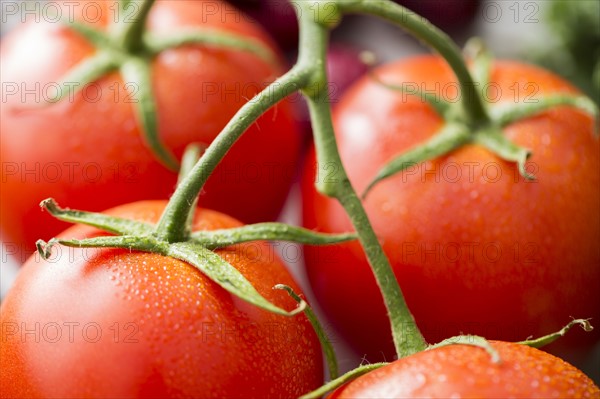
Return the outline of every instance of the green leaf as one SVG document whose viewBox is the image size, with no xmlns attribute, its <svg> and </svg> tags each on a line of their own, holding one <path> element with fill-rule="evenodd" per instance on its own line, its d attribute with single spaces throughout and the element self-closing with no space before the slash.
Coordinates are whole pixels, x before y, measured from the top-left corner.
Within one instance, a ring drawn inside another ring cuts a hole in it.
<svg viewBox="0 0 600 399">
<path fill-rule="evenodd" d="M 106 215 L 105 214 L 60 208 L 53 198 L 48 198 L 40 203 L 40 206 L 47 211 L 54 217 L 60 220 L 73 223 L 79 223 L 98 228 L 105 231 L 118 234 L 142 236 L 147 234 L 152 231 L 153 225 L 147 223 Z"/>
<path fill-rule="evenodd" d="M 325 245 L 338 243 L 357 239 L 356 233 L 336 234 L 328 234 L 320 233 L 305 229 L 280 223 L 259 223 L 236 228 L 224 229 L 208 231 L 201 231 L 192 233 L 192 239 L 197 242 L 211 249 L 247 242 L 259 240 L 284 241 L 313 245 Z"/>
<path fill-rule="evenodd" d="M 471 138 L 471 134 L 467 131 L 465 126 L 460 124 L 446 123 L 441 130 L 424 143 L 420 144 L 407 152 L 398 156 L 390 161 L 380 170 L 362 194 L 363 200 L 377 183 L 402 171 L 410 166 L 430 160 L 446 154 L 468 142 Z"/>
<path fill-rule="evenodd" d="M 166 255 L 186 262 L 195 267 L 213 281 L 226 290 L 236 296 L 262 309 L 278 314 L 286 316 L 293 316 L 303 311 L 304 307 L 299 307 L 294 310 L 289 312 L 271 303 L 262 296 L 256 290 L 241 273 L 217 254 L 196 243 L 188 242 L 178 242 L 169 245 Z"/>
<path fill-rule="evenodd" d="M 166 148 L 160 140 L 159 136 L 156 103 L 154 97 L 152 88 L 151 69 L 149 62 L 145 59 L 138 57 L 131 57 L 121 67 L 121 72 L 125 81 L 133 87 L 131 94 L 134 104 L 135 112 L 146 142 L 154 154 L 163 165 L 170 169 L 175 171 L 179 169 L 179 165 L 173 154 Z"/>
</svg>

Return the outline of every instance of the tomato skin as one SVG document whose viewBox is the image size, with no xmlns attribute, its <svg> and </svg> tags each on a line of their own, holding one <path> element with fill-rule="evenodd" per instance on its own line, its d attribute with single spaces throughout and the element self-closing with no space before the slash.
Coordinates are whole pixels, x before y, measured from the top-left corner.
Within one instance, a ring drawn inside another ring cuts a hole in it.
<svg viewBox="0 0 600 399">
<path fill-rule="evenodd" d="M 174 190 L 177 175 L 161 165 L 143 142 L 136 120 L 130 90 L 136 89 L 114 72 L 73 97 L 47 107 L 39 107 L 42 101 L 50 95 L 53 82 L 58 82 L 68 70 L 94 51 L 86 41 L 58 23 L 44 22 L 28 23 L 3 38 L 1 52 L 2 85 L 18 91 L 13 94 L 6 90 L 0 112 L 2 179 L 0 183 L 2 240 L 10 246 L 6 252 L 15 252 L 14 246 L 24 253 L 18 261 L 24 262 L 34 248 L 36 239 L 53 237 L 68 226 L 39 211 L 39 202 L 49 196 L 72 207 L 97 211 L 121 204 L 144 199 L 166 199 Z M 212 47 L 187 46 L 163 52 L 152 61 L 153 87 L 157 104 L 160 139 L 179 158 L 187 144 L 194 142 L 209 144 L 244 103 L 284 71 L 249 53 L 223 50 Z M 282 102 L 261 117 L 233 147 L 208 181 L 200 199 L 202 206 L 229 214 L 247 223 L 276 219 L 286 198 L 300 154 L 300 136 L 289 102 Z M 212 1 L 159 1 L 151 9 L 147 27 L 155 33 L 172 33 L 187 26 L 233 32 L 258 40 L 272 47 L 272 42 L 255 22 L 235 14 L 233 7 Z M 114 18 L 114 2 L 92 2 L 103 9 L 103 19 L 95 24 L 97 28 Z M 78 2 L 72 14 L 80 18 L 86 5 Z M 244 198 L 244 206 L 239 206 L 239 198 Z"/>
<path fill-rule="evenodd" d="M 572 317 L 600 318 L 600 248 L 599 141 L 592 136 L 592 118 L 572 108 L 559 107 L 508 126 L 504 133 L 518 144 L 534 150 L 530 160 L 535 167 L 536 182 L 526 183 L 519 177 L 515 166 L 499 159 L 484 148 L 468 145 L 448 155 L 397 175 L 377 185 L 363 203 L 400 284 L 408 305 L 427 341 L 431 343 L 462 333 L 472 333 L 491 339 L 516 341 L 557 331 Z M 417 99 L 387 89 L 366 77 L 353 86 L 334 111 L 334 125 L 342 159 L 354 188 L 361 193 L 382 166 L 394 157 L 425 140 L 440 128 L 442 121 L 429 106 Z M 361 248 L 356 242 L 329 248 L 306 248 L 307 273 L 317 299 L 327 315 L 354 347 L 374 360 L 393 358 L 394 352 L 383 302 Z M 322 167 L 316 177 L 314 150 L 306 162 L 303 180 L 303 222 L 305 227 L 327 232 L 349 231 L 351 225 L 343 210 L 336 202 L 317 193 L 314 188 L 314 180 L 336 177 L 333 170 Z M 382 67 L 375 72 L 383 81 L 396 84 L 411 82 L 428 90 L 447 91 L 451 99 L 457 86 L 450 70 L 442 60 L 431 56 L 424 56 Z M 514 83 L 521 89 L 520 98 L 531 95 L 523 88 L 530 83 L 542 94 L 575 91 L 572 87 L 554 75 L 535 67 L 512 62 L 497 62 L 491 79 L 501 90 L 502 96 L 497 103 L 514 101 Z M 589 334 L 577 330 L 560 340 L 561 346 L 587 348 L 599 336 L 597 330 Z"/>
<path fill-rule="evenodd" d="M 560 359 L 540 350 L 517 344 L 497 341 L 491 343 L 501 357 L 501 363 L 493 364 L 490 355 L 481 348 L 464 345 L 453 345 L 422 352 L 399 360 L 365 375 L 337 390 L 330 398 L 447 398 L 567 398 L 600 398 L 600 390 L 592 381 L 579 370 Z"/>
<path fill-rule="evenodd" d="M 55 246 L 53 258 L 46 262 L 33 255 L 23 268 L 15 284 L 0 308 L 2 331 L 0 382 L 2 398 L 29 397 L 258 397 L 296 397 L 318 387 L 322 382 L 322 361 L 319 341 L 305 316 L 285 317 L 262 310 L 234 297 L 186 263 L 159 255 L 113 249 L 71 249 Z M 266 243 L 254 243 L 249 246 L 233 247 L 217 251 L 241 272 L 263 296 L 286 309 L 292 309 L 297 305 L 285 292 L 271 289 L 277 283 L 287 284 L 301 292 L 281 262 Z M 162 200 L 133 203 L 112 209 L 109 214 L 156 223 L 166 203 Z M 239 222 L 225 215 L 199 208 L 193 229 L 214 229 L 240 226 Z M 61 237 L 90 237 L 100 235 L 99 230 L 79 225 L 62 232 Z M 63 335 L 56 339 L 59 327 Z"/>
</svg>

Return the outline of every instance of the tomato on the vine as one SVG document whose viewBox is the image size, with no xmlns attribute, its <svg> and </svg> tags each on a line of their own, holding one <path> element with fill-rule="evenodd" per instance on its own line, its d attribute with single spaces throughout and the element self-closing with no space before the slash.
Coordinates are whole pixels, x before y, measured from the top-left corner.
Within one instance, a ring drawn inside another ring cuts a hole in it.
<svg viewBox="0 0 600 399">
<path fill-rule="evenodd" d="M 571 316 L 600 318 L 600 191 L 600 146 L 590 116 L 572 107 L 561 106 L 505 126 L 504 133 L 513 142 L 534 152 L 526 167 L 536 180 L 524 180 L 515 164 L 503 160 L 483 147 L 471 143 L 436 159 L 408 166 L 404 171 L 376 184 L 363 203 L 378 237 L 389 259 L 408 305 L 427 341 L 433 343 L 464 332 L 513 342 L 557 330 Z M 440 58 L 424 56 L 383 66 L 374 72 L 378 80 L 369 75 L 350 88 L 334 111 L 334 127 L 343 163 L 356 190 L 361 193 L 387 162 L 431 137 L 443 122 L 430 105 L 408 92 L 395 91 L 380 83 L 412 85 L 406 89 L 426 91 L 450 101 L 458 101 L 458 86 L 449 66 Z M 345 243 L 331 248 L 306 247 L 308 276 L 319 303 L 345 336 L 359 351 L 373 358 L 393 358 L 390 330 L 383 302 L 359 243 Z M 486 95 L 490 109 L 516 103 L 536 102 L 537 96 L 559 93 L 577 93 L 573 87 L 558 77 L 539 68 L 515 62 L 494 62 Z M 303 185 L 303 226 L 325 232 L 345 232 L 352 227 L 340 204 L 315 192 L 314 179 L 334 179 L 336 171 L 327 165 L 316 165 L 314 150 L 306 162 Z M 597 332 L 580 336 L 575 333 L 561 341 L 567 346 L 587 346 L 599 337 Z"/>
<path fill-rule="evenodd" d="M 453 398 L 564 398 L 568 397 L 589 398 L 597 398 L 600 391 L 589 378 L 579 370 L 560 359 L 540 350 L 513 343 L 491 341 L 491 345 L 499 357 L 499 361 L 494 362 L 492 356 L 482 348 L 465 345 L 452 345 L 421 352 L 399 360 L 365 375 L 338 389 L 330 398 Z"/>
<path fill-rule="evenodd" d="M 323 377 L 320 344 L 305 314 L 287 318 L 256 307 L 232 295 L 185 262 L 155 254 L 116 249 L 89 249 L 57 247 L 55 253 L 47 262 L 33 255 L 24 266 L 14 286 L 0 308 L 2 331 L 0 382 L 2 398 L 31 397 L 79 398 L 84 397 L 287 397 L 298 396 L 319 386 Z M 278 306 L 291 310 L 298 305 L 285 292 L 272 289 L 277 284 L 285 284 L 301 292 L 283 264 L 266 243 L 256 242 L 249 246 L 241 244 L 215 251 L 245 276 L 261 295 Z M 106 212 L 111 215 L 153 223 L 157 221 L 165 206 L 165 201 L 144 201 L 121 206 Z M 194 219 L 194 230 L 213 230 L 240 226 L 239 222 L 221 213 L 199 208 Z M 78 225 L 63 232 L 59 237 L 80 239 L 105 235 L 95 228 Z"/>
<path fill-rule="evenodd" d="M 164 167 L 145 144 L 135 113 L 136 99 L 134 95 L 144 89 L 124 80 L 117 70 L 57 103 L 45 104 L 69 69 L 96 51 L 89 42 L 54 16 L 46 16 L 25 24 L 3 38 L 0 60 L 3 100 L 0 110 L 2 180 L 0 184 L 0 204 L 2 238 L 5 243 L 29 250 L 38 238 L 50 237 L 65 228 L 65 224 L 40 213 L 38 203 L 49 195 L 71 206 L 98 211 L 116 205 L 142 199 L 166 199 L 174 189 L 177 173 Z M 178 159 L 188 143 L 195 142 L 209 145 L 239 108 L 283 72 L 282 68 L 250 52 L 208 44 L 182 46 L 163 51 L 151 61 L 152 85 L 157 108 L 159 139 Z M 289 102 L 282 102 L 261 117 L 233 147 L 208 182 L 200 199 L 200 205 L 227 213 L 247 223 L 275 219 L 286 198 L 299 155 L 300 139 Z M 194 29 L 208 33 L 223 32 L 254 40 L 278 55 L 272 42 L 258 25 L 239 15 L 232 6 L 216 1 L 158 1 L 150 10 L 146 26 L 148 31 L 165 37 L 179 30 Z M 60 3 L 63 17 L 77 19 L 91 27 L 109 30 L 117 17 L 119 2 L 91 1 L 76 4 Z M 131 13 L 135 8 L 133 3 L 122 12 Z"/>
</svg>

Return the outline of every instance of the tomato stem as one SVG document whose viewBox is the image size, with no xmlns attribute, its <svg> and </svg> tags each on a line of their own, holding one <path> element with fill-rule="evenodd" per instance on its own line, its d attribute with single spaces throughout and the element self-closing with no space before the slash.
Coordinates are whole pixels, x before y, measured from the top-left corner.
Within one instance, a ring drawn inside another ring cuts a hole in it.
<svg viewBox="0 0 600 399">
<path fill-rule="evenodd" d="M 467 67 L 460 49 L 444 32 L 437 28 L 422 17 L 399 5 L 388 1 L 361 0 L 352 2 L 338 0 L 337 3 L 342 11 L 350 13 L 361 13 L 373 15 L 387 20 L 401 27 L 422 41 L 442 56 L 452 69 L 458 80 L 461 88 L 462 98 L 463 117 L 471 124 L 477 125 L 487 122 L 489 118 L 480 93 L 477 89 L 477 85 Z"/>
<path fill-rule="evenodd" d="M 327 27 L 312 18 L 310 3 L 299 3 L 300 19 L 300 50 L 298 65 L 312 66 L 311 80 L 303 92 L 307 98 L 316 145 L 318 165 L 334 165 L 337 172 L 331 179 L 317 181 L 316 185 L 318 190 L 325 195 L 336 198 L 344 208 L 357 232 L 382 294 L 389 315 L 396 352 L 400 358 L 425 349 L 427 345 L 417 326 L 407 306 L 390 264 L 374 232 L 361 202 L 351 184 L 342 163 L 337 146 L 331 116 L 330 101 L 327 89 L 326 54 L 329 32 Z"/>
<path fill-rule="evenodd" d="M 252 124 L 266 111 L 283 99 L 305 85 L 308 80 L 308 71 L 298 67 L 294 67 L 257 95 L 250 101 L 243 105 L 240 109 L 208 147 L 198 162 L 183 181 L 179 185 L 168 204 L 157 226 L 155 233 L 158 237 L 169 242 L 185 241 L 188 237 L 187 230 L 185 224 L 189 214 L 194 211 L 193 203 L 211 174 L 231 147 Z"/>
<path fill-rule="evenodd" d="M 120 26 L 120 30 L 118 33 L 119 41 L 124 50 L 129 53 L 136 53 L 140 51 L 144 48 L 143 36 L 145 31 L 146 23 L 150 11 L 156 0 L 142 0 L 129 3 L 131 4 L 135 4 L 135 15 L 132 22 L 128 17 L 125 17 L 126 13 L 122 13 L 124 17 L 119 22 Z"/>
</svg>

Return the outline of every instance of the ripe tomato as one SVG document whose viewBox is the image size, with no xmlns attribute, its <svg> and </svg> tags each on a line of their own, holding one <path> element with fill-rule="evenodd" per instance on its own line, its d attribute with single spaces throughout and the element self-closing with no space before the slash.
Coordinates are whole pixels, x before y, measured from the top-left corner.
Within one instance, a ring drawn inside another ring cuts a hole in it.
<svg viewBox="0 0 600 399">
<path fill-rule="evenodd" d="M 453 345 L 422 352 L 396 361 L 388 365 L 362 376 L 336 391 L 330 398 L 465 398 L 564 398 L 568 397 L 591 398 L 599 398 L 600 391 L 594 383 L 578 369 L 558 358 L 539 350 L 518 344 L 503 342 L 490 342 L 501 358 L 500 363 L 493 363 L 490 354 L 480 348 L 464 345 Z"/>
<path fill-rule="evenodd" d="M 508 125 L 503 132 L 517 144 L 534 151 L 527 168 L 537 179 L 529 182 L 520 177 L 516 166 L 501 159 L 478 145 L 467 145 L 441 158 L 413 166 L 375 186 L 363 203 L 395 272 L 409 307 L 428 342 L 433 343 L 461 333 L 477 334 L 490 339 L 517 341 L 555 331 L 572 316 L 600 318 L 600 249 L 600 146 L 592 131 L 593 123 L 591 117 L 571 107 L 557 107 L 549 111 Z M 334 111 L 334 125 L 342 159 L 354 188 L 361 193 L 381 168 L 393 158 L 432 136 L 443 123 L 430 106 L 416 97 L 390 90 L 367 76 L 350 89 Z M 328 248 L 307 247 L 307 273 L 317 298 L 325 311 L 354 346 L 371 357 L 392 359 L 394 352 L 383 302 L 361 248 L 356 242 Z M 513 62 L 497 62 L 493 68 L 489 96 L 491 108 L 554 93 L 574 93 L 572 86 L 550 73 L 535 67 Z M 375 72 L 382 81 L 392 84 L 404 83 L 456 99 L 457 81 L 444 61 L 431 55 L 386 65 Z M 315 179 L 331 179 L 335 172 L 322 165 L 316 177 L 314 151 L 307 161 L 303 184 L 303 224 L 328 233 L 348 231 L 350 222 L 337 202 L 318 194 L 313 187 Z M 597 331 L 590 334 L 574 333 L 560 341 L 568 346 L 578 340 L 583 347 L 599 337 Z"/>
<path fill-rule="evenodd" d="M 159 255 L 114 249 L 71 249 L 55 246 L 55 256 L 46 262 L 33 255 L 27 262 L 0 309 L 2 333 L 0 380 L 2 398 L 27 397 L 287 397 L 297 396 L 319 386 L 322 381 L 322 362 L 319 342 L 305 316 L 285 317 L 265 311 L 234 297 L 187 263 Z M 284 266 L 264 242 L 247 246 L 234 246 L 216 252 L 235 266 L 266 299 L 289 310 L 297 305 L 285 292 L 272 290 L 274 284 L 283 283 L 298 288 Z M 155 223 L 165 206 L 165 201 L 146 201 L 121 206 L 106 212 L 113 215 Z M 239 222 L 218 212 L 200 209 L 195 216 L 194 230 L 208 230 L 240 226 Z M 79 225 L 62 232 L 61 237 L 91 237 L 101 235 L 97 229 Z"/>
<path fill-rule="evenodd" d="M 2 181 L 0 187 L 1 228 L 8 253 L 27 244 L 25 260 L 37 239 L 59 233 L 67 225 L 39 212 L 39 202 L 49 196 L 75 207 L 98 211 L 120 204 L 142 199 L 167 199 L 174 189 L 177 175 L 160 164 L 144 143 L 134 113 L 132 93 L 137 87 L 123 80 L 118 72 L 108 75 L 70 99 L 45 107 L 39 107 L 69 69 L 94 52 L 90 44 L 69 28 L 47 17 L 16 29 L 3 39 L 0 57 L 1 77 L 4 97 L 0 111 Z M 284 71 L 251 53 L 214 47 L 186 46 L 163 52 L 152 61 L 152 86 L 157 104 L 160 139 L 179 158 L 189 142 L 210 143 L 240 107 Z M 200 199 L 200 205 L 230 214 L 248 223 L 275 219 L 287 195 L 300 152 L 300 138 L 289 102 L 283 102 L 260 118 L 231 150 L 208 182 Z M 147 25 L 150 31 L 166 35 L 187 27 L 236 33 L 272 46 L 270 40 L 257 24 L 238 14 L 233 7 L 217 1 L 159 1 L 151 9 Z M 103 27 L 116 17 L 116 2 L 92 1 L 63 6 L 62 16 L 71 15 L 97 27 Z M 238 206 L 241 198 L 245 206 Z"/>
</svg>

